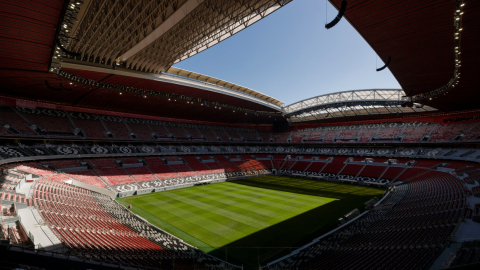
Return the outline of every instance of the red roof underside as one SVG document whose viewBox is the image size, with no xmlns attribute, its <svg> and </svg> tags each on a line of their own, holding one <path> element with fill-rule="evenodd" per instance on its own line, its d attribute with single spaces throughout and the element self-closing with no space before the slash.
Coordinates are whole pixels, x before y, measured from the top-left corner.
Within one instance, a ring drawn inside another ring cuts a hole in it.
<svg viewBox="0 0 480 270">
<path fill-rule="evenodd" d="M 57 24 L 63 7 L 64 1 L 46 0 L 42 1 L 14 0 L 1 0 L 0 5 L 0 55 L 1 59 L 0 64 L 0 69 L 14 69 L 38 71 L 47 71 Z M 6 72 L 2 71 L 2 75 Z"/>
<path fill-rule="evenodd" d="M 93 87 L 80 85 L 61 78 L 56 75 L 43 72 L 38 72 L 15 70 L 7 70 L 0 75 L 4 87 L 2 94 L 8 96 L 17 97 L 29 100 L 48 102 L 62 105 L 131 113 L 181 119 L 226 123 L 239 123 L 262 124 L 271 123 L 276 117 L 256 116 L 224 108 L 218 110 L 213 106 L 207 107 L 198 102 L 188 103 L 184 100 L 177 100 L 151 96 L 145 99 L 138 94 L 124 93 L 120 95 L 118 91 L 102 89 L 97 89 Z M 65 69 L 66 71 L 86 78 L 95 79 L 102 82 L 118 85 L 136 87 L 144 89 L 155 90 L 204 98 L 215 101 L 240 107 L 261 110 L 266 110 L 265 107 L 246 101 L 215 93 L 208 93 L 203 90 L 160 82 L 117 75 L 99 73 Z M 67 89 L 73 89 L 70 91 L 58 91 L 62 89 L 60 83 Z M 46 79 L 51 87 L 50 88 L 45 84 Z"/>
<path fill-rule="evenodd" d="M 411 95 L 432 91 L 444 85 L 453 77 L 454 67 L 454 23 L 455 1 L 451 0 L 421 1 L 414 0 L 406 1 L 382 1 L 348 0 L 345 17 L 366 40 L 384 61 L 391 55 L 391 62 L 389 68 L 407 94 L 411 91 Z M 476 108 L 480 107 L 477 101 L 479 86 L 478 79 L 480 72 L 478 62 L 480 54 L 480 1 L 466 0 L 463 10 L 461 41 L 460 49 L 462 66 L 460 83 L 449 93 L 424 103 L 445 111 Z M 330 0 L 339 9 L 342 0 Z M 328 31 L 336 31 L 335 27 Z"/>
<path fill-rule="evenodd" d="M 246 123 L 269 123 L 273 118 L 249 115 L 224 109 L 220 110 L 195 104 L 177 103 L 160 98 L 150 98 L 144 99 L 137 95 L 124 93 L 121 97 L 116 91 L 100 89 L 95 90 L 91 87 L 73 86 L 74 91 L 57 91 L 49 89 L 45 83 L 46 79 L 54 89 L 61 89 L 59 82 L 63 82 L 65 87 L 70 87 L 67 81 L 47 72 L 56 29 L 64 2 L 55 0 L 21 1 L 8 0 L 0 2 L 0 65 L 1 95 L 73 106 L 204 121 Z M 345 16 L 380 56 L 384 60 L 391 56 L 392 58 L 389 68 L 407 93 L 416 94 L 430 91 L 445 85 L 453 74 L 454 59 L 453 50 L 453 16 L 455 9 L 454 0 L 424 1 L 383 1 L 349 0 Z M 480 42 L 480 1 L 465 1 L 461 46 L 462 58 L 461 79 L 455 90 L 426 104 L 446 111 L 475 108 L 479 107 L 477 100 L 479 84 L 477 79 L 480 72 L 478 62 L 480 52 L 477 48 Z M 257 110 L 269 110 L 261 105 L 224 95 L 188 87 L 116 75 L 69 70 L 73 73 L 89 78 L 95 78 L 110 83 L 188 95 Z M 340 6 L 341 0 L 331 0 L 336 6 Z"/>
<path fill-rule="evenodd" d="M 213 106 L 208 107 L 200 105 L 200 103 L 188 104 L 184 101 L 169 101 L 164 98 L 151 97 L 144 99 L 138 95 L 125 93 L 121 95 L 116 91 L 71 85 L 67 81 L 47 72 L 58 21 L 65 1 L 46 0 L 40 1 L 18 1 L 10 0 L 0 2 L 0 55 L 1 59 L 0 64 L 1 95 L 64 105 L 158 116 L 183 119 L 227 123 L 242 123 L 261 124 L 270 123 L 276 118 L 265 116 L 256 116 L 226 109 L 217 109 Z M 118 85 L 134 87 L 202 98 L 209 100 L 249 109 L 263 111 L 274 111 L 269 108 L 246 100 L 194 88 L 161 82 L 118 75 L 69 69 L 63 70 L 87 78 Z M 60 82 L 66 88 L 72 88 L 72 91 L 55 91 L 46 86 L 46 80 L 53 89 L 61 89 Z"/>
</svg>

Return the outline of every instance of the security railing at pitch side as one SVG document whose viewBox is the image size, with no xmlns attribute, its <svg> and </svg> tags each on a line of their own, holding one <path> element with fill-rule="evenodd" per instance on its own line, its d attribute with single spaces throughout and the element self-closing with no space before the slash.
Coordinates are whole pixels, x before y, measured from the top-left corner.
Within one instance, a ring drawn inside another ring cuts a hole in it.
<svg viewBox="0 0 480 270">
<path fill-rule="evenodd" d="M 25 253 L 38 256 L 47 257 L 51 259 L 50 262 L 56 260 L 64 265 L 66 260 L 71 264 L 75 264 L 80 263 L 84 264 L 85 269 L 88 269 L 88 265 L 100 265 L 114 268 L 125 269 L 136 269 L 155 270 L 159 268 L 125 263 L 121 263 L 105 259 L 101 259 L 90 257 L 86 257 L 70 253 L 65 248 L 63 252 L 47 251 L 40 245 L 31 245 L 27 246 L 6 244 L 8 245 L 0 244 L 0 248 L 3 245 L 6 250 Z M 197 257 L 192 257 L 190 264 L 187 258 L 173 256 L 169 257 L 171 265 L 169 265 L 169 269 L 176 270 L 174 269 L 184 270 L 187 262 L 191 268 L 189 269 L 205 269 L 205 264 L 197 261 Z M 225 266 L 209 266 L 208 269 L 217 270 L 226 269 L 230 270 L 243 269 L 243 265 L 238 266 L 228 261 L 221 258 L 216 258 L 225 263 Z M 227 248 L 226 252 L 235 250 L 235 248 Z M 209 255 L 208 248 L 202 248 L 202 250 L 207 250 L 207 255 Z M 234 261 L 238 263 L 238 260 L 230 258 L 230 261 Z M 175 263 L 176 261 L 180 263 L 176 267 Z M 219 248 L 215 250 L 222 250 L 226 248 Z M 253 248 L 257 250 L 262 248 Z"/>
</svg>

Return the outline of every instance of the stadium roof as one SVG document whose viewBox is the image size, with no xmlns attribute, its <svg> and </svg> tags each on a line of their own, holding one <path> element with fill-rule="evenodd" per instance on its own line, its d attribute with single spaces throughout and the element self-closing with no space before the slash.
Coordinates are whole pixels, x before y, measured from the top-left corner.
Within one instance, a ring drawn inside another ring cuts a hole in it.
<svg viewBox="0 0 480 270">
<path fill-rule="evenodd" d="M 213 84 L 234 90 L 256 97 L 275 104 L 279 106 L 283 105 L 284 103 L 278 100 L 266 95 L 245 87 L 241 86 L 212 77 L 189 71 L 180 69 L 178 68 L 172 67 L 167 70 L 167 73 L 174 74 L 180 76 L 189 78 Z"/>
<path fill-rule="evenodd" d="M 77 19 L 64 25 L 69 31 L 63 41 L 66 48 L 73 52 L 81 54 L 76 59 L 88 62 L 101 63 L 109 65 L 115 62 L 120 63 L 129 69 L 155 73 L 167 71 L 173 64 L 192 56 L 228 38 L 260 20 L 292 0 L 248 0 L 240 1 L 218 0 L 177 0 L 173 1 L 159 0 L 144 1 L 132 0 L 119 1 L 115 0 L 104 0 L 92 1 L 86 0 L 80 5 Z M 77 7 L 73 4 L 72 9 Z"/>
<path fill-rule="evenodd" d="M 254 108 L 244 101 L 252 102 L 269 108 L 278 111 L 282 111 L 282 102 L 248 88 L 244 87 L 218 79 L 204 75 L 172 67 L 166 73 L 156 74 L 134 71 L 120 67 L 112 68 L 107 68 L 103 66 L 86 65 L 78 61 L 66 59 L 62 65 L 62 70 L 75 74 L 81 71 L 87 71 L 124 76 L 133 81 L 150 80 L 149 83 L 158 87 L 157 91 L 179 94 L 194 97 L 203 98 L 219 102 L 227 102 L 222 95 L 211 97 L 212 92 L 222 94 L 229 97 L 235 97 L 243 100 L 241 105 L 236 101 L 236 106 L 248 108 L 253 110 Z M 191 88 L 190 92 L 178 92 L 172 84 L 187 86 Z M 153 90 L 142 85 L 132 83 L 128 86 L 146 90 Z M 97 78 L 90 76 L 86 76 L 87 79 L 98 80 Z M 256 110 L 264 110 L 256 105 Z"/>
<path fill-rule="evenodd" d="M 1 64 L 2 95 L 57 104 L 161 116 L 202 121 L 262 124 L 270 123 L 279 117 L 282 118 L 281 114 L 273 116 L 261 115 L 260 112 L 279 112 L 281 102 L 253 90 L 223 81 L 212 82 L 212 78 L 200 76 L 197 80 L 193 80 L 194 73 L 184 78 L 166 74 L 156 75 L 164 78 L 147 79 L 140 76 L 144 72 L 130 69 L 124 65 L 116 67 L 114 73 L 111 65 L 82 61 L 84 64 L 100 68 L 95 72 L 72 68 L 64 68 L 63 70 L 100 82 L 166 93 L 171 93 L 214 102 L 210 107 L 205 103 L 171 99 L 172 103 L 166 98 L 159 97 L 145 98 L 138 94 L 126 93 L 119 96 L 119 92 L 106 89 L 98 89 L 94 86 L 75 83 L 48 72 L 50 63 L 55 64 L 63 55 L 55 41 L 56 36 L 62 39 L 75 27 L 81 27 L 77 24 L 87 17 L 79 18 L 76 25 L 66 25 L 73 12 L 88 17 L 89 11 L 83 7 L 101 3 L 106 8 L 101 12 L 109 12 L 108 6 L 115 6 L 111 12 L 116 13 L 120 1 L 57 1 L 22 2 L 6 3 L 0 7 L 3 18 L 0 24 L 2 31 L 0 56 L 2 60 Z M 289 1 L 267 2 L 245 1 L 245 5 L 252 14 L 248 15 L 244 9 L 243 13 L 233 10 L 229 16 L 235 16 L 235 22 L 243 21 L 242 25 L 231 28 L 233 34 L 250 25 Z M 101 24 L 92 28 L 105 34 L 115 26 L 102 17 Z M 151 1 L 125 1 L 124 8 L 141 16 L 141 11 L 132 9 L 133 4 L 145 5 Z M 202 16 L 204 20 L 214 21 L 220 16 L 214 12 Z M 170 5 L 177 3 L 180 11 L 182 4 L 193 1 L 168 1 Z M 130 74 L 114 74 L 123 68 L 129 69 Z M 184 33 L 183 41 L 193 36 L 180 30 L 177 34 Z M 252 113 L 228 108 L 233 106 L 260 114 Z M 196 1 L 212 8 L 211 1 Z M 217 4 L 228 5 L 227 1 L 213 1 Z M 269 5 L 271 7 L 260 13 L 255 13 Z M 76 2 L 83 3 L 82 8 L 77 9 Z M 146 33 L 148 27 L 137 25 Z M 122 18 L 121 22 L 136 23 Z M 152 1 L 153 3 L 168 3 L 165 1 Z M 215 106 L 219 103 L 230 107 Z M 173 11 L 171 7 L 161 7 Z M 172 72 L 180 72 L 172 68 Z"/>
<path fill-rule="evenodd" d="M 430 92 L 447 84 L 454 74 L 456 62 L 455 56 L 456 18 L 460 12 L 459 20 L 462 30 L 459 34 L 460 70 L 461 75 L 457 86 L 447 93 L 421 101 L 440 110 L 447 111 L 478 108 L 478 76 L 480 69 L 478 62 L 480 58 L 480 19 L 480 1 L 464 1 L 464 5 L 459 12 L 457 6 L 463 2 L 455 0 L 417 1 L 413 0 L 405 1 L 383 1 L 349 0 L 344 16 L 351 24 L 366 40 L 385 62 L 391 56 L 391 61 L 388 67 L 406 93 L 411 96 Z M 336 8 L 340 8 L 342 0 L 329 0 Z M 335 27 L 327 31 L 336 31 Z"/>
<path fill-rule="evenodd" d="M 410 108 L 404 105 L 407 101 L 402 89 L 369 89 L 367 90 L 358 90 L 339 92 L 318 96 L 303 100 L 284 107 L 284 111 L 290 122 L 294 122 L 315 121 L 336 118 L 358 117 L 365 116 L 373 116 L 383 114 L 389 114 L 396 115 L 406 113 L 419 113 L 433 111 L 437 109 L 424 105 L 416 104 Z"/>
<path fill-rule="evenodd" d="M 373 116 L 383 114 L 388 114 L 397 115 L 407 113 L 418 113 L 436 111 L 436 109 L 426 105 L 415 104 L 411 108 L 404 105 L 407 100 L 402 89 L 370 89 L 366 90 L 357 90 L 340 92 L 318 96 L 300 101 L 284 107 L 285 116 L 289 117 L 289 122 L 317 121 L 326 119 L 368 116 Z"/>
<path fill-rule="evenodd" d="M 48 67 L 58 65 L 61 55 L 108 71 L 89 71 L 71 67 L 64 70 L 106 83 L 160 92 L 175 93 L 209 100 L 256 111 L 279 111 L 279 101 L 249 89 L 199 74 L 171 69 L 171 73 L 186 76 L 181 78 L 165 73 L 157 80 L 147 80 L 137 74 L 169 70 L 172 64 L 212 46 L 234 34 L 269 14 L 290 1 L 243 1 L 241 6 L 237 1 L 118 1 L 110 0 L 88 1 L 27 1 L 5 2 L 0 8 L 2 14 L 0 44 L 2 95 L 38 101 L 67 105 L 144 114 L 160 115 L 173 118 L 188 118 L 218 122 L 257 123 L 270 123 L 276 118 L 245 114 L 228 110 L 217 111 L 214 107 L 200 107 L 193 109 L 191 103 L 174 105 L 166 103 L 159 97 L 144 99 L 139 94 L 125 93 L 121 98 L 116 91 L 85 85 L 70 85 L 70 81 L 48 72 Z M 451 80 L 455 69 L 455 29 L 454 24 L 457 0 L 422 1 L 371 1 L 349 0 L 345 16 L 384 61 L 391 56 L 389 68 L 408 96 L 428 93 L 445 85 Z M 480 1 L 466 1 L 461 19 L 463 30 L 460 35 L 461 67 L 461 77 L 453 91 L 420 102 L 443 111 L 478 108 L 478 87 L 480 30 Z M 128 75 L 112 72 L 112 64 L 120 62 L 116 70 L 128 69 L 132 73 Z M 169 30 L 153 39 L 152 33 L 161 33 L 161 28 L 167 25 L 171 17 Z M 56 36 L 66 49 L 68 53 L 60 53 L 56 45 Z M 123 50 L 102 52 L 117 45 L 122 46 Z M 341 0 L 330 0 L 334 6 L 339 7 Z M 72 21 L 72 12 L 77 12 L 80 17 Z M 80 8 L 75 7 L 76 2 L 83 3 Z M 148 5 L 156 5 L 156 9 L 149 9 Z M 100 42 L 106 46 L 96 46 L 95 42 Z M 73 56 L 78 51 L 82 57 Z M 190 5 L 196 3 L 197 7 L 193 9 Z M 74 32 L 74 40 L 68 36 Z M 142 48 L 129 56 L 135 49 Z M 335 27 L 327 31 L 336 31 Z"/>
</svg>

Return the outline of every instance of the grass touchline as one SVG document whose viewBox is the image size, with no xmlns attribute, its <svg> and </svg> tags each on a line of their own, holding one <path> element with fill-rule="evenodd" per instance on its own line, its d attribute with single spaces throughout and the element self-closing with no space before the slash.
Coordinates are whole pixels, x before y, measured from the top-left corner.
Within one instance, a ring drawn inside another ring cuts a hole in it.
<svg viewBox="0 0 480 270">
<path fill-rule="evenodd" d="M 383 189 L 355 185 L 295 178 L 283 176 L 266 176 L 209 185 L 191 187 L 118 199 L 124 206 L 133 205 L 131 211 L 143 217 L 156 226 L 180 238 L 186 242 L 222 259 L 228 258 L 229 262 L 250 264 L 253 259 L 250 247 L 269 249 L 255 256 L 255 263 L 259 259 L 264 263 L 281 253 L 285 247 L 299 246 L 335 227 L 338 218 L 355 208 L 361 209 L 366 201 L 375 196 L 381 196 Z"/>
</svg>

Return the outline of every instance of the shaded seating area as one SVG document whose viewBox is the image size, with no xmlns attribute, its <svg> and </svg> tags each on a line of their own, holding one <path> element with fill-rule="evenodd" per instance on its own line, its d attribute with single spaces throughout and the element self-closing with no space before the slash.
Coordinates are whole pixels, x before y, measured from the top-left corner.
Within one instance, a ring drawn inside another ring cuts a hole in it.
<svg viewBox="0 0 480 270">
<path fill-rule="evenodd" d="M 178 239 L 154 227 L 138 218 L 107 196 L 77 187 L 62 183 L 54 182 L 43 178 L 37 182 L 34 188 L 34 205 L 38 210 L 48 226 L 65 245 L 71 255 L 81 258 L 106 262 L 111 261 L 133 266 L 144 266 L 162 269 L 170 269 L 175 263 L 183 269 L 190 267 L 200 267 L 197 269 L 234 269 L 223 262 L 205 254 L 199 250 L 185 244 Z"/>
<path fill-rule="evenodd" d="M 454 231 L 456 226 L 465 212 L 466 202 L 466 194 L 460 182 L 454 176 L 442 173 L 406 182 L 391 191 L 381 205 L 393 205 L 393 208 L 377 208 L 367 212 L 356 220 L 302 248 L 280 261 L 275 261 L 264 268 L 277 270 L 290 269 L 382 269 L 394 267 L 394 269 L 428 269 L 446 246 L 447 241 Z"/>
</svg>

